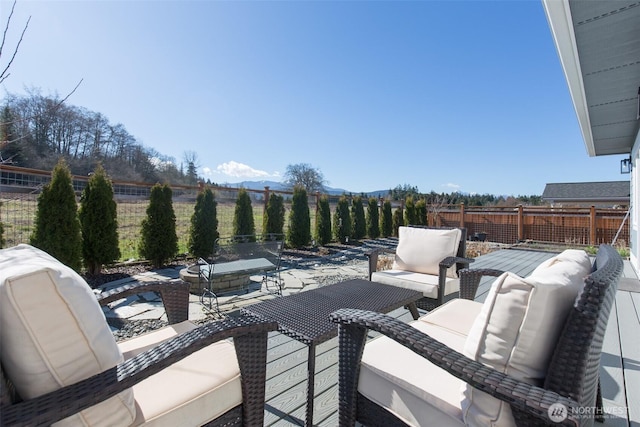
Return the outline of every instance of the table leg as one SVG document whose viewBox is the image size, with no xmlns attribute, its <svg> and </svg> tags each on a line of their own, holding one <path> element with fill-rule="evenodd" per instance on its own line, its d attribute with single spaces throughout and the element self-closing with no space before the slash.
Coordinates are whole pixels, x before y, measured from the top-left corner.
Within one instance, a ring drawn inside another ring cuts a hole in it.
<svg viewBox="0 0 640 427">
<path fill-rule="evenodd" d="M 308 352 L 308 378 L 307 399 L 306 418 L 305 422 L 305 426 L 309 427 L 313 427 L 313 417 L 315 385 L 315 365 L 316 353 L 315 344 L 310 344 Z"/>
<path fill-rule="evenodd" d="M 416 320 L 419 318 L 419 314 L 417 310 L 417 307 L 415 302 L 412 302 L 407 305 L 407 306 L 414 320 Z"/>
</svg>

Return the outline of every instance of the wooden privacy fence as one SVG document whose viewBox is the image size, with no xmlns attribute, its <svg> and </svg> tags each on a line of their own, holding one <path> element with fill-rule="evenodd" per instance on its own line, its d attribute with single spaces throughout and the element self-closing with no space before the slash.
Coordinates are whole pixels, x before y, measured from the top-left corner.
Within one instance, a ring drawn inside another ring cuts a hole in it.
<svg viewBox="0 0 640 427">
<path fill-rule="evenodd" d="M 428 215 L 430 224 L 445 226 L 460 226 L 468 228 L 468 235 L 473 237 L 477 233 L 486 233 L 486 239 L 493 242 L 509 244 L 526 241 L 530 241 L 581 245 L 618 244 L 625 247 L 629 245 L 630 227 L 626 209 L 612 209 L 589 207 L 585 208 L 520 206 L 514 207 L 467 207 L 462 205 L 439 207 L 436 212 L 432 206 Z"/>
</svg>

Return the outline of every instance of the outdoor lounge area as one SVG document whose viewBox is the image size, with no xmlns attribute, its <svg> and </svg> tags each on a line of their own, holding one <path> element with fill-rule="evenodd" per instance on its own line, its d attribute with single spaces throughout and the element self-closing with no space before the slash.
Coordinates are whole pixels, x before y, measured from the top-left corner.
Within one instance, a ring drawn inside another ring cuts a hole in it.
<svg viewBox="0 0 640 427">
<path fill-rule="evenodd" d="M 605 417 L 603 426 L 632 426 L 640 424 L 640 376 L 638 368 L 640 359 L 640 344 L 637 338 L 640 327 L 640 287 L 636 276 L 626 261 L 604 337 L 600 374 Z M 303 340 L 293 338 L 283 332 L 269 332 L 266 347 L 266 357 L 264 426 L 304 425 L 306 417 L 310 350 Z M 311 294 L 314 289 L 326 289 L 329 284 L 319 278 L 324 274 L 326 278 L 341 280 L 351 277 L 359 280 L 367 278 L 367 259 L 364 252 L 374 246 L 366 244 L 359 250 L 348 251 L 327 261 L 324 265 L 299 263 L 283 266 L 284 294 L 293 295 Z M 315 346 L 313 402 L 312 425 L 325 426 L 338 426 L 338 338 L 329 338 Z M 558 253 L 513 248 L 500 250 L 475 258 L 473 269 L 496 269 L 510 271 L 522 277 L 529 275 L 538 265 L 553 257 Z M 410 311 L 401 306 L 388 312 L 390 316 L 407 323 L 413 320 Z M 475 299 L 481 302 L 486 298 L 493 278 L 486 277 L 480 282 Z M 260 302 L 266 292 L 252 291 L 246 297 L 247 308 Z M 304 289 L 295 289 L 292 279 L 308 277 Z M 189 308 L 191 313 L 198 310 L 198 299 L 192 301 Z M 271 294 L 266 301 L 283 300 Z M 394 239 L 389 239 L 386 245 L 392 245 Z M 330 273 L 321 273 L 323 269 L 330 269 Z M 314 277 L 318 279 L 316 284 L 311 284 Z M 336 279 L 338 270 L 341 279 Z M 425 315 L 421 309 L 419 315 Z"/>
<path fill-rule="evenodd" d="M 622 279 L 612 309 L 604 339 L 600 375 L 605 414 L 604 423 L 594 425 L 613 426 L 640 426 L 640 372 L 638 368 L 640 361 L 640 342 L 637 337 L 640 329 L 640 288 L 635 273 L 626 261 Z M 305 409 L 306 350 L 302 344 L 275 331 L 270 335 L 268 349 L 265 425 L 303 425 Z M 325 426 L 338 426 L 338 339 L 333 339 L 318 346 L 316 353 L 316 364 L 314 425 Z M 504 249 L 476 258 L 473 268 L 507 270 L 524 277 L 530 273 L 542 262 L 552 257 L 554 253 L 524 250 Z M 486 277 L 481 283 L 476 296 L 476 301 L 485 301 L 492 279 Z M 405 323 L 413 319 L 408 309 L 400 308 L 389 314 Z"/>
</svg>

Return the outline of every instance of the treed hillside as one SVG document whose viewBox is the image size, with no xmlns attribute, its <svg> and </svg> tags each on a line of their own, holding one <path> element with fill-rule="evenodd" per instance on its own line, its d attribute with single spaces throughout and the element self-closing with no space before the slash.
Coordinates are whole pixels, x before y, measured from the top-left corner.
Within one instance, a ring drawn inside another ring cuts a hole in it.
<svg viewBox="0 0 640 427">
<path fill-rule="evenodd" d="M 103 114 L 69 104 L 56 97 L 44 96 L 37 90 L 33 90 L 26 96 L 8 95 L 3 103 L 0 118 L 0 161 L 18 166 L 52 171 L 60 156 L 65 156 L 73 174 L 85 175 L 94 170 L 97 163 L 101 162 L 109 175 L 120 180 L 142 182 L 167 182 L 175 184 L 197 184 L 197 171 L 192 161 L 182 167 L 172 158 L 165 156 L 151 148 L 143 146 L 135 137 L 129 133 L 123 124 L 113 124 Z"/>
<path fill-rule="evenodd" d="M 37 90 L 32 90 L 26 96 L 8 95 L 2 104 L 0 116 L 0 163 L 43 170 L 52 170 L 61 155 L 65 157 L 73 175 L 86 175 L 94 170 L 100 162 L 109 175 L 117 180 L 150 183 L 163 182 L 174 184 L 195 185 L 198 180 L 195 157 L 181 162 L 161 154 L 152 148 L 146 147 L 127 131 L 123 124 L 113 124 L 101 113 L 72 105 L 56 96 L 44 96 Z M 457 193 L 420 193 L 417 187 L 404 184 L 388 190 L 362 196 L 389 197 L 395 200 L 404 200 L 410 195 L 416 200 L 423 199 L 430 205 L 459 204 L 463 203 L 468 206 L 514 206 L 518 204 L 541 205 L 541 196 L 524 196 L 512 197 Z"/>
</svg>

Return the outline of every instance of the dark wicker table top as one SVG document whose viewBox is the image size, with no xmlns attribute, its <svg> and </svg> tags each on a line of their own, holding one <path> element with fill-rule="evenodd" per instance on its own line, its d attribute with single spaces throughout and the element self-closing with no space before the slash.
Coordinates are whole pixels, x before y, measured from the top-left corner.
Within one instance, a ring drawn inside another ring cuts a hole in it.
<svg viewBox="0 0 640 427">
<path fill-rule="evenodd" d="M 243 314 L 264 318 L 278 323 L 278 327 L 281 332 L 307 345 L 317 345 L 333 337 L 337 336 L 338 326 L 329 320 L 329 314 L 341 308 L 353 308 L 385 313 L 414 302 L 422 297 L 422 293 L 417 291 L 382 284 L 360 279 L 355 279 L 347 281 L 263 302 L 246 307 L 241 310 Z"/>
</svg>

